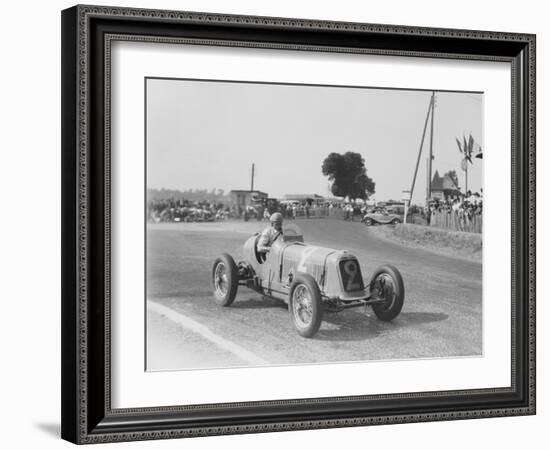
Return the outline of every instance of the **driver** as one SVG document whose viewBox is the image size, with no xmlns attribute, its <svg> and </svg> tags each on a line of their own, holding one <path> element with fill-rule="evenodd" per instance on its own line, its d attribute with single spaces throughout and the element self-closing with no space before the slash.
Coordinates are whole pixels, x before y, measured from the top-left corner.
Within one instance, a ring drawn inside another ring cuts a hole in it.
<svg viewBox="0 0 550 450">
<path fill-rule="evenodd" d="M 275 241 L 282 233 L 282 228 L 283 218 L 281 213 L 277 212 L 270 216 L 271 226 L 265 228 L 261 234 L 257 244 L 257 248 L 258 252 L 263 253 L 269 252 L 272 245 Z"/>
</svg>

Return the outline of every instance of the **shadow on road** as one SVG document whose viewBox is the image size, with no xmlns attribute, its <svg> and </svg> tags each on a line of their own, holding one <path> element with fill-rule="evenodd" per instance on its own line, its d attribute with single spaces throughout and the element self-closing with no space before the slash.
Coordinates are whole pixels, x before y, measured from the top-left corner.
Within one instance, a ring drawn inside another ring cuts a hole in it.
<svg viewBox="0 0 550 450">
<path fill-rule="evenodd" d="M 399 321 L 402 325 L 407 326 L 435 322 L 444 320 L 448 319 L 448 315 L 443 313 L 414 312 L 402 312 L 394 321 Z"/>
<path fill-rule="evenodd" d="M 417 312 L 403 312 L 391 322 L 386 322 L 379 320 L 370 308 L 367 314 L 358 310 L 349 310 L 336 313 L 324 313 L 321 328 L 313 339 L 332 341 L 357 341 L 371 339 L 391 330 L 396 330 L 444 320 L 448 319 L 448 315 L 443 313 Z M 232 304 L 231 309 L 243 310 L 252 309 L 280 309 L 287 310 L 287 306 L 283 301 L 264 296 L 254 296 L 238 299 Z"/>
<path fill-rule="evenodd" d="M 275 299 L 265 296 L 262 297 L 256 296 L 244 299 L 237 298 L 230 308 L 241 309 L 261 309 L 274 308 L 287 309 L 287 305 L 283 301 Z"/>
<path fill-rule="evenodd" d="M 438 313 L 414 312 L 404 312 L 391 322 L 385 322 L 378 319 L 372 311 L 369 311 L 369 316 L 363 313 L 352 311 L 344 311 L 346 312 L 324 314 L 323 321 L 329 324 L 329 329 L 322 326 L 314 339 L 336 341 L 354 341 L 370 339 L 377 337 L 386 332 L 391 332 L 392 329 L 401 329 L 412 326 L 445 320 L 448 318 L 448 314 Z"/>
</svg>

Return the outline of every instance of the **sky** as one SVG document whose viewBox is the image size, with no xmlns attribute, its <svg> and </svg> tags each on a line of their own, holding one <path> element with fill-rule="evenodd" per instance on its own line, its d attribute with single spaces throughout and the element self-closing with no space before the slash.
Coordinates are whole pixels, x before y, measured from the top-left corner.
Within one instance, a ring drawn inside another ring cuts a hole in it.
<svg viewBox="0 0 550 450">
<path fill-rule="evenodd" d="M 146 115 L 147 187 L 174 189 L 250 189 L 251 164 L 255 164 L 255 188 L 268 193 L 270 197 L 282 198 L 286 194 L 316 194 L 331 197 L 328 178 L 321 173 L 322 161 L 331 153 L 358 152 L 363 156 L 368 176 L 377 184 L 372 200 L 401 199 L 403 190 L 410 190 L 431 95 L 431 91 L 321 86 L 242 83 L 213 81 L 148 79 L 146 83 Z M 457 170 L 460 186 L 464 192 L 465 175 L 461 168 L 461 155 L 455 140 L 471 133 L 477 145 L 483 146 L 483 93 L 437 92 L 434 119 L 432 172 L 438 171 L 440 175 L 451 169 Z M 430 129 L 428 125 L 413 195 L 413 203 L 423 204 L 426 196 Z M 474 159 L 468 170 L 468 189 L 478 192 L 482 185 L 482 159 Z"/>
</svg>

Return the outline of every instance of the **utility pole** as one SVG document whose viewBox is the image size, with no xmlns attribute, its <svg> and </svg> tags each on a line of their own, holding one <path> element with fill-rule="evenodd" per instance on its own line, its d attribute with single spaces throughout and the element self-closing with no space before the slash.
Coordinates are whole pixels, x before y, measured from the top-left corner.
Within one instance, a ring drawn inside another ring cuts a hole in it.
<svg viewBox="0 0 550 450">
<path fill-rule="evenodd" d="M 426 204 L 428 204 L 431 197 L 431 187 L 432 171 L 433 149 L 433 139 L 434 125 L 435 103 L 435 91 L 433 91 L 432 96 L 432 112 L 431 116 L 430 139 L 430 152 L 428 162 L 428 178 L 427 193 L 427 197 Z"/>
<path fill-rule="evenodd" d="M 430 198 L 432 194 L 431 186 L 432 182 L 432 177 L 431 173 L 427 170 L 426 171 L 426 196 L 427 194 L 426 201 L 426 206 L 428 206 L 430 202 Z M 428 155 L 426 158 L 426 167 L 430 167 L 430 158 Z"/>
<path fill-rule="evenodd" d="M 423 147 L 429 118 L 431 113 L 433 115 L 434 98 L 434 94 L 432 92 L 432 96 L 430 100 L 427 112 L 423 130 L 416 165 L 415 170 L 411 187 L 410 191 L 410 195 L 409 202 L 406 202 L 406 209 L 408 209 L 408 204 L 412 199 L 413 194 L 419 165 Z M 428 185 L 430 184 L 430 180 L 428 180 Z M 405 222 L 406 220 L 406 213 L 405 215 Z"/>
<path fill-rule="evenodd" d="M 251 176 L 251 186 L 250 190 L 251 192 L 254 191 L 254 179 L 255 169 L 255 165 L 256 164 L 252 163 Z"/>
<path fill-rule="evenodd" d="M 461 162 L 461 167 L 462 169 L 465 173 L 465 188 L 464 195 L 467 195 L 468 189 L 468 158 L 470 154 L 467 145 L 465 145 L 464 150 L 464 157 Z"/>
</svg>

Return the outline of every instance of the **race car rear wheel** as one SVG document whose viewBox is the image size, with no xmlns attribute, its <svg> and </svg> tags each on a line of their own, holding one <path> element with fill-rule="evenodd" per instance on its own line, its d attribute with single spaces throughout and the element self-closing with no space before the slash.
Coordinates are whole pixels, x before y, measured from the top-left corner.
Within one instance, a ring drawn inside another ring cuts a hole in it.
<svg viewBox="0 0 550 450">
<path fill-rule="evenodd" d="M 294 324 L 299 334 L 304 337 L 308 338 L 314 336 L 320 328 L 323 312 L 323 308 L 320 291 L 316 282 L 312 276 L 308 274 L 298 274 L 294 279 L 291 285 L 289 295 L 289 311 Z"/>
<path fill-rule="evenodd" d="M 385 265 L 378 268 L 374 273 L 371 284 L 371 291 L 380 298 L 384 299 L 383 303 L 372 304 L 374 312 L 379 319 L 385 321 L 390 321 L 399 315 L 403 306 L 405 293 L 404 285 L 402 277 L 398 269 L 390 265 Z"/>
<path fill-rule="evenodd" d="M 215 259 L 212 271 L 212 279 L 215 302 L 221 306 L 230 306 L 233 302 L 237 293 L 238 283 L 238 270 L 234 260 L 229 254 L 224 253 Z"/>
</svg>

